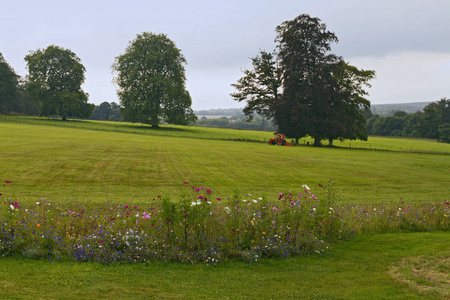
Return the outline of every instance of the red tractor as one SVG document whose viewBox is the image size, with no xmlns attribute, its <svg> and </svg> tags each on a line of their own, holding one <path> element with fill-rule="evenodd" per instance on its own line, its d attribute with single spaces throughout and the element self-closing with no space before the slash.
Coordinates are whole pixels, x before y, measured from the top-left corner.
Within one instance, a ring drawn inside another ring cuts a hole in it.
<svg viewBox="0 0 450 300">
<path fill-rule="evenodd" d="M 270 145 L 290 146 L 295 146 L 292 144 L 287 142 L 284 134 L 279 134 L 277 133 L 275 138 L 271 138 L 269 142 Z"/>
</svg>

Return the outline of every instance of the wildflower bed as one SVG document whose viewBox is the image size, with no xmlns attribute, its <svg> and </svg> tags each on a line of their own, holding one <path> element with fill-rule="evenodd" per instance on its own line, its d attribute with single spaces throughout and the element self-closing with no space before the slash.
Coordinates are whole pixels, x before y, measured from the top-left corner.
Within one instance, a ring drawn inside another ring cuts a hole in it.
<svg viewBox="0 0 450 300">
<path fill-rule="evenodd" d="M 318 185 L 316 196 L 306 184 L 298 193 L 281 193 L 273 199 L 256 198 L 248 194 L 241 198 L 238 194 L 226 199 L 216 198 L 210 188 L 192 186 L 184 182 L 186 190 L 176 202 L 161 196 L 154 197 L 145 205 L 136 206 L 110 203 L 96 204 L 71 201 L 53 202 L 42 199 L 31 205 L 21 204 L 3 195 L 3 204 L 0 210 L 0 256 L 21 256 L 39 259 L 64 259 L 80 261 L 94 261 L 107 263 L 167 261 L 176 261 L 184 263 L 196 263 L 200 262 L 217 264 L 225 260 L 235 259 L 254 262 L 267 257 L 289 257 L 297 255 L 329 252 L 334 242 L 363 233 L 380 233 L 406 231 L 448 231 L 450 227 L 450 206 L 448 202 L 407 205 L 403 203 L 395 203 L 371 205 L 341 205 L 337 203 L 333 183 L 329 182 L 326 186 Z M 6 185 L 13 184 L 5 180 Z"/>
</svg>

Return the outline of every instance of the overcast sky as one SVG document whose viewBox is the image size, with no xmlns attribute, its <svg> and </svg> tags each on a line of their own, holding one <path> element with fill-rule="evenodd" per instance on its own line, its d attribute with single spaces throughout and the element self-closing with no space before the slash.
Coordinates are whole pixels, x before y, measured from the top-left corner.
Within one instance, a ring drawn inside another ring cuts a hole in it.
<svg viewBox="0 0 450 300">
<path fill-rule="evenodd" d="M 250 58 L 256 56 L 259 49 L 271 51 L 275 48 L 275 27 L 304 13 L 320 18 L 339 39 L 339 43 L 332 45 L 332 51 L 359 68 L 376 70 L 377 76 L 369 90 L 371 104 L 436 101 L 443 97 L 450 97 L 450 1 L 446 0 L 230 0 L 194 0 L 158 1 L 146 0 L 106 1 L 0 0 L 0 52 L 19 75 L 25 76 L 27 72 L 24 58 L 30 50 L 42 49 L 53 44 L 73 51 L 81 60 L 86 69 L 86 79 L 83 89 L 90 95 L 89 102 L 99 104 L 104 101 L 119 103 L 112 80 L 111 66 L 118 55 L 123 54 L 130 41 L 143 32 L 164 33 L 179 47 L 187 60 L 186 70 L 187 86 L 192 98 L 194 110 L 204 109 L 242 107 L 246 104 L 233 101 L 229 94 L 235 91 L 230 85 L 242 77 L 241 69 L 250 67 Z"/>
</svg>

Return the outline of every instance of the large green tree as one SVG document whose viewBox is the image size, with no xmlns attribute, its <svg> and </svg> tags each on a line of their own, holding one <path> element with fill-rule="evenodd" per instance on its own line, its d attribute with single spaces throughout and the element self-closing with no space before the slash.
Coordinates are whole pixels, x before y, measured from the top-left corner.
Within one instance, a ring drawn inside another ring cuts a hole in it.
<svg viewBox="0 0 450 300">
<path fill-rule="evenodd" d="M 157 129 L 162 122 L 181 125 L 191 125 L 195 122 L 196 118 L 191 108 L 192 101 L 185 85 L 185 69 L 186 59 L 174 43 L 164 34 L 155 34 L 146 32 L 136 36 L 126 49 L 124 54 L 117 57 L 112 67 L 116 75 L 114 80 L 118 88 L 117 93 L 121 103 L 121 113 L 124 120 L 148 124 Z"/>
<path fill-rule="evenodd" d="M 313 137 L 316 145 L 320 145 L 322 139 L 328 139 L 331 145 L 334 139 L 367 139 L 367 131 L 365 125 L 364 113 L 370 106 L 370 102 L 365 98 L 367 94 L 363 86 L 369 86 L 368 81 L 375 77 L 375 72 L 370 70 L 361 70 L 345 62 L 343 58 L 330 53 L 332 43 L 336 43 L 338 39 L 334 33 L 327 30 L 325 24 L 321 23 L 319 19 L 303 14 L 291 21 L 286 21 L 276 28 L 278 47 L 277 57 L 271 59 L 275 61 L 272 74 L 281 74 L 281 91 L 276 98 L 270 97 L 271 101 L 264 101 L 269 91 L 266 84 L 273 75 L 268 76 L 262 72 L 250 71 L 233 86 L 238 89 L 238 93 L 232 94 L 233 98 L 238 101 L 247 100 L 247 105 L 245 109 L 249 112 L 264 111 L 259 104 L 265 105 L 279 131 L 296 140 L 307 135 Z M 253 78 L 247 75 L 254 73 L 258 75 Z M 248 89 L 253 85 L 260 88 Z M 258 61 L 258 57 L 252 61 Z M 246 76 L 249 80 L 243 80 Z"/>
<path fill-rule="evenodd" d="M 9 113 L 11 110 L 17 97 L 17 92 L 18 82 L 19 76 L 15 73 L 13 69 L 6 61 L 0 52 L 0 114 Z"/>
<path fill-rule="evenodd" d="M 88 99 L 88 94 L 83 91 L 81 87 L 85 80 L 85 68 L 78 57 L 71 50 L 52 45 L 44 49 L 39 49 L 35 51 L 31 51 L 25 58 L 29 72 L 27 88 L 32 98 L 37 101 L 40 107 L 40 115 L 47 116 L 52 115 L 56 115 L 60 117 L 64 120 L 69 116 L 84 118 L 88 118 L 95 106 L 87 103 Z"/>
</svg>

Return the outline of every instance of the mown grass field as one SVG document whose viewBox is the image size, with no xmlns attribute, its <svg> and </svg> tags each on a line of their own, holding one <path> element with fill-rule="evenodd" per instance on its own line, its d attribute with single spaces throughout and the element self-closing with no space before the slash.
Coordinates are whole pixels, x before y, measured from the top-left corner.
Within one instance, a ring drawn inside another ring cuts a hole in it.
<svg viewBox="0 0 450 300">
<path fill-rule="evenodd" d="M 325 147 L 318 148 L 309 146 L 289 147 L 270 146 L 266 143 L 246 142 L 244 136 L 250 136 L 270 139 L 272 133 L 195 127 L 189 128 L 162 127 L 159 131 L 138 125 L 93 122 L 45 120 L 23 123 L 13 122 L 3 119 L 0 123 L 1 140 L 0 155 L 1 159 L 0 172 L 2 179 L 13 182 L 3 194 L 25 201 L 35 201 L 43 197 L 53 200 L 82 200 L 144 203 L 159 195 L 175 198 L 183 190 L 183 180 L 212 189 L 216 197 L 230 197 L 236 190 L 242 195 L 251 193 L 257 196 L 272 196 L 285 191 L 297 192 L 303 183 L 313 187 L 333 179 L 341 192 L 340 199 L 347 202 L 364 203 L 394 201 L 414 202 L 432 200 L 448 201 L 450 186 L 450 155 L 450 145 L 426 141 L 370 138 L 368 142 L 374 145 L 386 145 L 393 149 L 399 149 L 410 143 L 417 142 L 413 147 L 424 152 L 374 150 L 342 147 L 331 148 Z M 127 132 L 108 130 L 109 126 L 128 126 Z M 176 131 L 180 136 L 169 135 Z M 145 134 L 133 133 L 145 130 Z M 436 147 L 432 153 L 430 147 Z"/>
<path fill-rule="evenodd" d="M 169 195 L 174 201 L 185 187 L 183 181 L 212 189 L 215 197 L 226 197 L 234 194 L 277 197 L 279 192 L 298 192 L 304 183 L 314 188 L 332 178 L 336 183 L 341 201 L 362 205 L 370 203 L 396 202 L 415 203 L 448 201 L 450 197 L 450 145 L 429 141 L 370 137 L 368 142 L 346 142 L 335 148 L 303 146 L 295 147 L 268 146 L 263 140 L 271 137 L 272 133 L 207 128 L 166 126 L 154 131 L 145 126 L 119 123 L 1 118 L 0 177 L 2 183 L 7 180 L 13 183 L 0 185 L 3 199 L 32 203 L 44 197 L 52 201 L 76 200 L 96 203 L 108 201 L 129 204 L 147 202 L 158 195 Z M 285 259 L 264 259 L 254 263 L 228 261 L 215 266 L 206 264 L 184 265 L 176 263 L 120 264 L 79 263 L 70 261 L 39 261 L 14 257 L 0 258 L 0 298 L 7 299 L 81 299 L 109 298 L 114 299 L 166 298 L 171 299 L 311 299 L 444 299 L 449 297 L 449 253 L 450 236 L 448 232 L 399 233 L 357 237 L 353 240 L 342 242 L 324 255 L 308 255 Z"/>
</svg>

